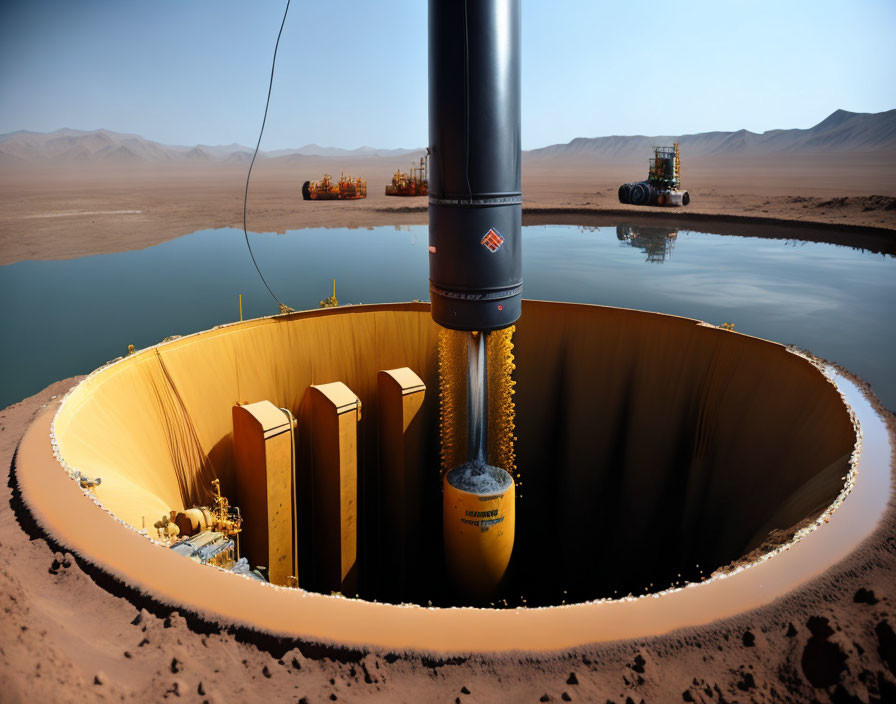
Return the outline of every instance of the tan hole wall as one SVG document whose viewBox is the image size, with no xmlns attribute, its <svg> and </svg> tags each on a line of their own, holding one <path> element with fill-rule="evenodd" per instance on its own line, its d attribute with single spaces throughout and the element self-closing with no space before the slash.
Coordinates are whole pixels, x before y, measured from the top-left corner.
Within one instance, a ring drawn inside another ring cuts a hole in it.
<svg viewBox="0 0 896 704">
<path fill-rule="evenodd" d="M 526 301 L 515 338 L 518 467 L 522 478 L 517 506 L 517 546 L 512 567 L 515 582 L 552 601 L 565 588 L 572 599 L 611 596 L 613 589 L 665 578 L 690 562 L 713 568 L 736 558 L 775 528 L 786 528 L 831 502 L 840 490 L 855 439 L 850 419 L 834 387 L 811 364 L 776 344 L 714 329 L 687 319 L 603 307 Z M 140 352 L 97 373 L 74 390 L 57 415 L 55 429 L 62 456 L 73 468 L 104 478 L 96 496 L 111 512 L 135 527 L 150 526 L 167 511 L 207 502 L 210 479 L 219 475 L 223 492 L 234 499 L 231 407 L 237 402 L 267 399 L 298 414 L 307 386 L 342 381 L 361 398 L 364 414 L 358 428 L 360 525 L 359 556 L 363 592 L 375 588 L 379 538 L 376 394 L 378 370 L 411 367 L 428 386 L 422 410 L 430 435 L 422 450 L 433 473 L 423 487 L 430 493 L 422 532 L 434 546 L 427 569 L 436 573 L 440 562 L 436 345 L 438 333 L 426 304 L 399 304 L 316 311 L 245 322 L 200 333 Z"/>
<path fill-rule="evenodd" d="M 679 572 L 699 564 L 706 574 L 757 546 L 772 528 L 785 529 L 831 503 L 841 489 L 855 441 L 853 426 L 837 391 L 814 366 L 777 344 L 724 331 L 681 318 L 613 308 L 528 302 L 516 334 L 518 459 L 522 479 L 517 521 L 517 552 L 538 557 L 521 565 L 520 583 L 542 585 L 547 595 L 566 589 L 566 601 L 624 594 L 647 586 L 668 587 Z"/>
</svg>

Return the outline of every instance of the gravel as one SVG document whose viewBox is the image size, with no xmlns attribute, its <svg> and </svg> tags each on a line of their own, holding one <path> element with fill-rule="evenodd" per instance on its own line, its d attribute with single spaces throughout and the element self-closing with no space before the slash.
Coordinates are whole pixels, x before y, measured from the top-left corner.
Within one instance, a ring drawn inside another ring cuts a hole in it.
<svg viewBox="0 0 896 704">
<path fill-rule="evenodd" d="M 489 465 L 483 462 L 469 461 L 449 471 L 447 477 L 449 484 L 457 489 L 471 493 L 481 495 L 500 494 L 507 490 L 513 483 L 512 477 L 503 469 Z"/>
</svg>

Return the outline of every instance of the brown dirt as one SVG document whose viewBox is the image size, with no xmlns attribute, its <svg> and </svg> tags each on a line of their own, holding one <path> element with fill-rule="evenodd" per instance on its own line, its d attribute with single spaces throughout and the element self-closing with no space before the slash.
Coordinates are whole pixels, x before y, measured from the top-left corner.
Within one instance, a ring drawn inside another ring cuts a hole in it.
<svg viewBox="0 0 896 704">
<path fill-rule="evenodd" d="M 634 214 L 676 220 L 685 217 L 733 218 L 738 222 L 800 221 L 845 230 L 857 228 L 883 228 L 879 236 L 892 240 L 896 224 L 896 175 L 889 155 L 847 154 L 832 160 L 827 155 L 697 160 L 683 163 L 684 182 L 694 198 L 690 206 L 677 210 L 619 205 L 616 193 L 620 183 L 643 178 L 644 164 L 524 160 L 523 181 L 524 209 L 530 222 L 572 215 L 579 223 L 586 216 Z M 241 226 L 245 166 L 184 165 L 120 168 L 100 166 L 0 167 L 0 191 L 4 205 L 0 218 L 0 266 L 25 259 L 60 259 L 147 247 L 201 229 Z M 330 159 L 306 158 L 291 166 L 275 159 L 257 164 L 250 190 L 248 225 L 251 231 L 283 231 L 305 227 L 365 226 L 427 223 L 426 199 L 385 197 L 384 188 L 396 168 L 407 169 L 410 160 L 368 159 L 344 163 Z M 369 197 L 361 201 L 302 202 L 299 190 L 303 180 L 317 178 L 325 171 L 336 174 L 341 172 L 367 177 Z"/>
<path fill-rule="evenodd" d="M 268 641 L 258 635 L 224 630 L 136 595 L 72 556 L 56 553 L 57 547 L 40 532 L 18 498 L 13 475 L 0 508 L 0 600 L 4 612 L 0 624 L 0 679 L 5 701 L 159 701 L 166 698 L 199 701 L 404 701 L 463 702 L 494 701 L 706 702 L 845 701 L 882 702 L 896 699 L 896 506 L 892 503 L 879 529 L 847 559 L 822 576 L 766 607 L 703 627 L 634 642 L 620 642 L 554 654 L 440 659 L 417 654 L 325 650 L 308 643 Z M 0 412 L 0 463 L 10 468 L 19 438 L 43 405 L 78 381 L 70 378 Z"/>
</svg>

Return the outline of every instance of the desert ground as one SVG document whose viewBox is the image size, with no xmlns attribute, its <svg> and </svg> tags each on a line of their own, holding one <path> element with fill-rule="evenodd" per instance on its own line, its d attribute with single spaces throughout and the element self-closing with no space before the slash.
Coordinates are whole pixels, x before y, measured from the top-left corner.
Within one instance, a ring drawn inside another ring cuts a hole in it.
<svg viewBox="0 0 896 704">
<path fill-rule="evenodd" d="M 574 218 L 578 222 L 636 214 L 639 218 L 698 219 L 749 225 L 793 221 L 853 234 L 874 229 L 896 230 L 896 177 L 892 153 L 848 153 L 835 156 L 806 154 L 742 157 L 706 157 L 682 162 L 683 184 L 693 196 L 690 206 L 679 210 L 621 205 L 616 194 L 620 183 L 643 179 L 646 164 L 566 158 L 523 160 L 524 213 L 528 223 Z M 246 165 L 216 164 L 139 165 L 131 167 L 89 164 L 0 167 L 0 191 L 4 205 L 0 217 L 0 266 L 27 259 L 60 259 L 143 248 L 202 229 L 241 227 Z M 250 185 L 247 224 L 250 232 L 278 232 L 305 227 L 357 227 L 427 223 L 426 199 L 386 197 L 383 190 L 397 168 L 407 171 L 410 158 L 387 159 L 294 157 L 258 161 Z M 301 201 L 300 185 L 327 172 L 337 176 L 341 172 L 368 180 L 368 199 L 353 201 Z"/>
<path fill-rule="evenodd" d="M 140 596 L 65 551 L 35 525 L 17 492 L 14 455 L 20 438 L 42 406 L 77 382 L 69 378 L 0 412 L 0 463 L 10 471 L 0 509 L 0 684 L 3 701 L 282 701 L 483 702 L 487 701 L 688 702 L 896 702 L 896 506 L 892 497 L 885 521 L 848 559 L 769 606 L 700 628 L 647 639 L 557 653 L 529 653 L 514 657 L 439 657 L 428 654 L 325 649 L 310 643 L 273 641 L 245 631 L 224 629 Z M 682 175 L 694 201 L 681 211 L 619 205 L 615 194 L 619 183 L 644 178 L 641 164 L 556 160 L 523 163 L 524 214 L 527 222 L 609 223 L 628 213 L 668 220 L 712 223 L 715 232 L 764 225 L 790 237 L 809 230 L 825 233 L 834 241 L 893 252 L 896 239 L 896 175 L 890 154 L 803 155 L 685 160 Z M 58 259 L 147 247 L 200 229 L 241 226 L 245 165 L 68 166 L 0 167 L 0 265 L 31 259 Z M 406 169 L 409 159 L 358 159 L 346 162 L 308 157 L 285 162 L 259 161 L 250 189 L 248 230 L 281 232 L 302 227 L 366 226 L 427 223 L 425 199 L 386 199 L 382 190 L 396 168 Z M 351 202 L 302 202 L 299 191 L 302 181 L 341 172 L 368 178 L 369 198 Z"/>
</svg>

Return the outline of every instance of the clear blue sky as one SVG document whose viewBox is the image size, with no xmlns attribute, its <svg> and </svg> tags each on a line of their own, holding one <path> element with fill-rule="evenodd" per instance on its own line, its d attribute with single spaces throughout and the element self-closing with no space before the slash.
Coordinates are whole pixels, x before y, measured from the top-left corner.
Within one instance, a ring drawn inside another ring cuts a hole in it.
<svg viewBox="0 0 896 704">
<path fill-rule="evenodd" d="M 892 0 L 633 3 L 586 0 L 523 0 L 523 147 L 533 148 L 585 136 L 620 134 L 679 134 L 714 130 L 810 127 L 838 108 L 866 113 L 896 108 L 896 3 Z M 168 144 L 254 144 L 260 123 L 274 41 L 285 3 L 268 1 L 198 0 L 90 1 L 12 0 L 0 3 L 0 133 L 23 129 L 48 132 L 63 126 L 133 132 Z M 426 87 L 426 0 L 344 0 L 338 3 L 293 1 L 283 36 L 263 149 L 297 147 L 307 143 L 354 148 L 365 144 L 384 148 L 424 146 L 427 142 Z"/>
</svg>

